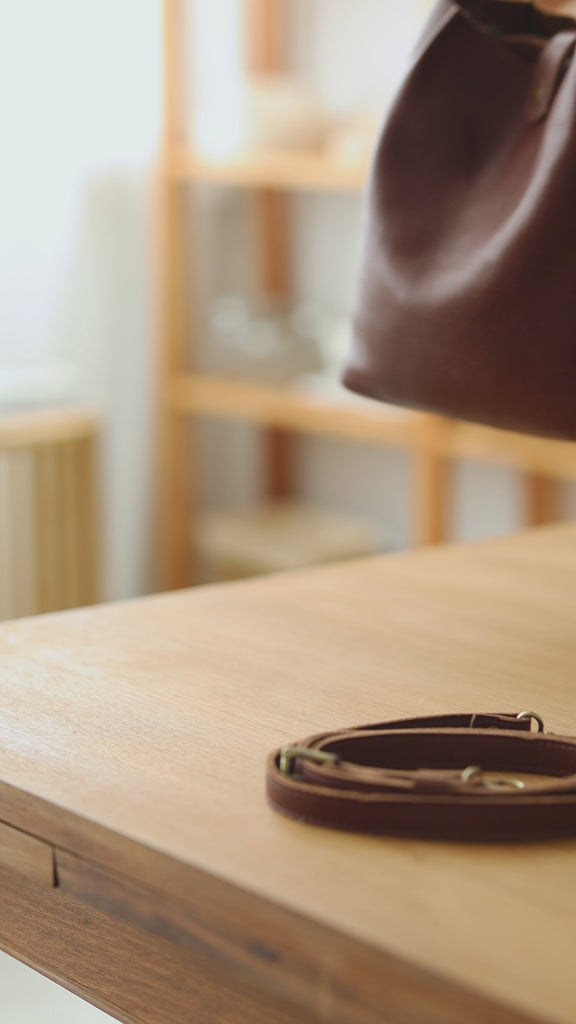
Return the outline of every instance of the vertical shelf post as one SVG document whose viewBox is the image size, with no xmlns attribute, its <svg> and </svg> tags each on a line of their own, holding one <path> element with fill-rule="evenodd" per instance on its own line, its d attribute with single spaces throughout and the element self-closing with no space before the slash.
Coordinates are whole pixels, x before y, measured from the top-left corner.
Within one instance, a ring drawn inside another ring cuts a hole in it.
<svg viewBox="0 0 576 1024">
<path fill-rule="evenodd" d="M 169 175 L 170 156 L 175 147 L 183 145 L 187 135 L 186 78 L 184 48 L 186 20 L 183 0 L 163 0 L 163 141 L 158 177 L 158 248 L 160 359 L 158 474 L 159 489 L 157 567 L 159 589 L 175 589 L 191 583 L 191 544 L 193 425 L 186 417 L 172 408 L 169 399 L 171 379 L 187 368 L 188 325 L 185 317 L 186 247 L 187 232 L 190 228 L 186 185 Z"/>
<path fill-rule="evenodd" d="M 285 301 L 292 289 L 292 279 L 289 255 L 290 216 L 289 201 L 286 195 L 274 189 L 259 189 L 255 195 L 258 250 L 260 255 L 259 280 L 263 292 L 274 300 Z M 270 74 L 281 69 L 284 58 L 279 0 L 246 0 L 248 59 L 249 73 L 256 75 Z M 277 499 L 289 496 L 292 490 L 292 460 L 293 450 L 292 439 L 284 430 L 268 428 L 264 435 L 265 492 L 268 498 Z"/>
<path fill-rule="evenodd" d="M 452 462 L 443 454 L 444 446 L 443 441 L 449 422 L 438 416 L 428 415 L 422 417 L 421 436 L 413 452 L 413 477 L 412 498 L 413 520 L 413 546 L 423 546 L 443 543 L 449 538 L 450 532 L 452 476 Z"/>
<path fill-rule="evenodd" d="M 542 474 L 533 473 L 525 477 L 525 521 L 527 526 L 537 526 L 555 522 L 561 519 L 561 485 L 560 481 Z"/>
</svg>

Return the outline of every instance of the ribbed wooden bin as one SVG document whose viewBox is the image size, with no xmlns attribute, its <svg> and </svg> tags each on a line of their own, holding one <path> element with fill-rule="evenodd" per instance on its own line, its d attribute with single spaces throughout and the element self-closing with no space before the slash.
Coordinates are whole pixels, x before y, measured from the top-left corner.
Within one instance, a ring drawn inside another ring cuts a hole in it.
<svg viewBox="0 0 576 1024">
<path fill-rule="evenodd" d="M 0 620 L 96 603 L 99 599 L 99 538 L 96 472 L 96 451 L 99 423 L 97 416 L 84 409 L 69 408 L 39 412 L 0 416 Z"/>
</svg>

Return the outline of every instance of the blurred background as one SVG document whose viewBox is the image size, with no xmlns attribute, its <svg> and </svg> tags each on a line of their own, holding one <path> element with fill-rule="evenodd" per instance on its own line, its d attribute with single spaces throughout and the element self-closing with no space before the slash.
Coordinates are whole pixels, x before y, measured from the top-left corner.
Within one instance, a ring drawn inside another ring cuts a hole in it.
<svg viewBox="0 0 576 1024">
<path fill-rule="evenodd" d="M 478 538 L 575 515 L 576 447 L 520 437 L 376 405 L 342 393 L 337 376 L 349 339 L 367 177 L 377 131 L 428 11 L 428 0 L 80 0 L 1 0 L 0 119 L 2 134 L 0 217 L 0 620 L 117 599 L 192 583 L 226 580 L 416 545 Z M 12 1022 L 104 1020 L 104 1016 L 3 955 L 0 960 L 2 1018 Z"/>
<path fill-rule="evenodd" d="M 349 338 L 367 179 L 376 134 L 430 7 L 427 0 L 87 0 L 4 0 L 0 38 L 0 121 L 3 127 L 0 253 L 0 618 L 4 619 L 207 581 L 226 580 L 427 543 L 477 538 L 574 515 L 575 446 L 510 435 L 378 405 L 342 392 L 337 378 Z"/>
</svg>

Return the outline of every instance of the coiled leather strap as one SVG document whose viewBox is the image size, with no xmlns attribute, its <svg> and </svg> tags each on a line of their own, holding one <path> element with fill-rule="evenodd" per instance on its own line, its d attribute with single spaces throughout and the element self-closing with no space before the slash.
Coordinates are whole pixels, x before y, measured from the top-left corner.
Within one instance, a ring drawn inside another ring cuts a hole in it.
<svg viewBox="0 0 576 1024">
<path fill-rule="evenodd" d="M 467 840 L 536 840 L 576 835 L 576 738 L 544 733 L 542 719 L 532 711 L 517 714 L 502 713 L 442 715 L 393 721 L 316 735 L 298 744 L 290 744 L 270 755 L 267 765 L 267 795 L 273 809 L 304 823 L 343 830 L 413 837 Z M 538 733 L 530 730 L 534 718 L 540 726 Z"/>
</svg>

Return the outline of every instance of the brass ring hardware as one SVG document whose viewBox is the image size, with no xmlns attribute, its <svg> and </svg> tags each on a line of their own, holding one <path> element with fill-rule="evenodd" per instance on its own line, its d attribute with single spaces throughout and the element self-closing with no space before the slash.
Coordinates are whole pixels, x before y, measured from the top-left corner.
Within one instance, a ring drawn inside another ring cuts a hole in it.
<svg viewBox="0 0 576 1024">
<path fill-rule="evenodd" d="M 499 778 L 501 779 L 487 780 L 482 783 L 484 787 L 489 790 L 504 788 L 514 788 L 520 790 L 524 790 L 526 787 L 525 782 L 519 779 L 513 778 Z"/>
<path fill-rule="evenodd" d="M 504 777 L 490 780 L 483 779 L 484 772 L 480 766 L 467 766 L 461 773 L 460 780 L 463 783 L 477 782 L 483 788 L 487 790 L 496 790 L 502 788 L 512 788 L 520 790 L 525 789 L 525 783 L 520 779 Z"/>
<path fill-rule="evenodd" d="M 537 722 L 538 726 L 538 732 L 543 733 L 545 729 L 544 722 L 541 716 L 537 713 L 533 711 L 523 711 L 516 715 L 517 720 L 531 719 Z"/>
</svg>

